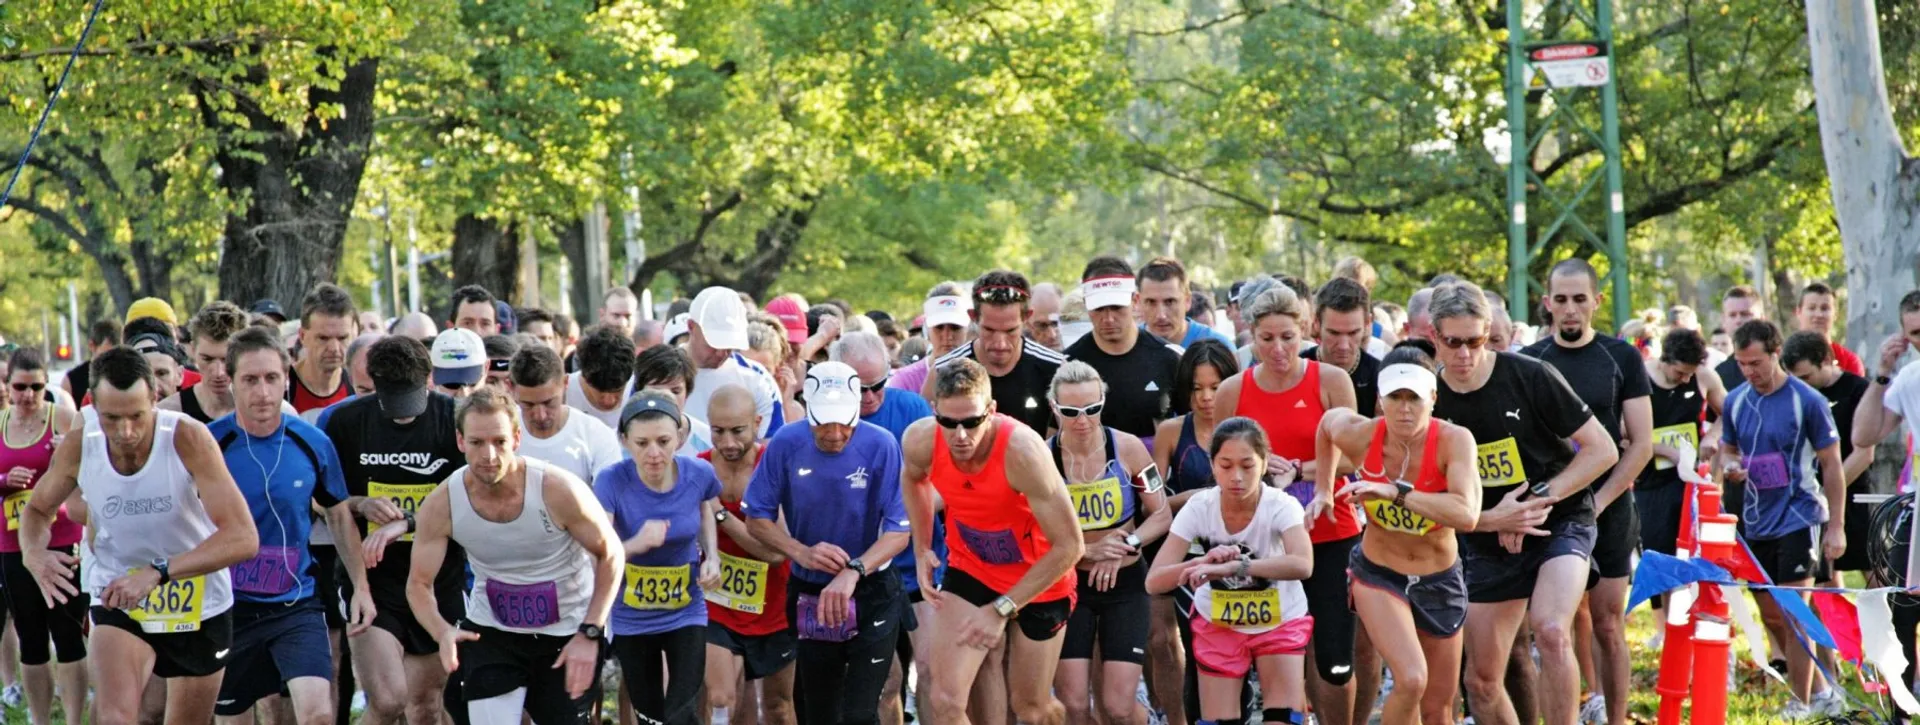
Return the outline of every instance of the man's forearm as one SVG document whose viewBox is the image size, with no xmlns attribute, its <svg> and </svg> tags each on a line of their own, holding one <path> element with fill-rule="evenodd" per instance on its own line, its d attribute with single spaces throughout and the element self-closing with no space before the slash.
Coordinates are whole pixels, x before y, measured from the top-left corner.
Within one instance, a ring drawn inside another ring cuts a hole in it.
<svg viewBox="0 0 1920 725">
<path fill-rule="evenodd" d="M 450 624 L 440 616 L 436 597 L 429 582 L 422 582 L 410 577 L 406 585 L 406 598 L 416 621 L 436 641 Z"/>
<path fill-rule="evenodd" d="M 615 543 L 610 541 L 607 545 L 604 553 L 594 557 L 595 577 L 593 591 L 584 622 L 605 627 L 609 621 L 616 587 L 621 578 L 619 568 L 622 558 L 616 555 Z"/>
<path fill-rule="evenodd" d="M 755 539 L 764 545 L 780 553 L 791 560 L 799 560 L 806 548 L 779 525 L 777 521 L 756 518 L 749 521 L 749 529 Z"/>
<path fill-rule="evenodd" d="M 872 546 L 858 557 L 868 572 L 875 572 L 898 556 L 908 545 L 910 536 L 909 532 L 889 532 L 881 534 Z"/>
<path fill-rule="evenodd" d="M 1024 607 L 1067 573 L 1079 559 L 1084 550 L 1079 546 L 1063 546 L 1056 543 L 1032 567 L 1005 595 L 1019 606 Z"/>
<path fill-rule="evenodd" d="M 343 503 L 327 509 L 327 517 L 335 538 L 337 552 L 344 562 L 350 581 L 357 591 L 369 591 L 362 549 L 362 539 L 348 506 Z"/>
<path fill-rule="evenodd" d="M 216 530 L 214 534 L 199 545 L 177 557 L 169 558 L 169 578 L 182 579 L 220 571 L 253 557 L 258 553 L 258 540 L 249 527 L 246 531 L 227 529 Z"/>
</svg>

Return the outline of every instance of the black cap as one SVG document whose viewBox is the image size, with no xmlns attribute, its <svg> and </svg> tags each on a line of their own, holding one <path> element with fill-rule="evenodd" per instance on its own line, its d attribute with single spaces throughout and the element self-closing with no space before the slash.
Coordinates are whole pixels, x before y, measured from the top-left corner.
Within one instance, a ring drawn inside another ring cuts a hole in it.
<svg viewBox="0 0 1920 725">
<path fill-rule="evenodd" d="M 428 387 L 423 383 L 383 383 L 375 382 L 375 394 L 383 415 L 390 419 L 399 419 L 416 417 L 426 412 L 430 396 Z"/>
<path fill-rule="evenodd" d="M 289 318 L 284 310 L 276 300 L 269 298 L 256 301 L 248 311 L 253 314 L 258 314 L 275 318 L 280 322 L 284 322 Z"/>
</svg>

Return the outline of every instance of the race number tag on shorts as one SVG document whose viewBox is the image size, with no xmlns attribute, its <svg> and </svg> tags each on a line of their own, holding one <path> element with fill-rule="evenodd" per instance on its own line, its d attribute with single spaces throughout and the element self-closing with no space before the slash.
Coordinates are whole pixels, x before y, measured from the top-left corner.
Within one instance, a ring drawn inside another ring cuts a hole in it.
<svg viewBox="0 0 1920 725">
<path fill-rule="evenodd" d="M 1664 445 L 1678 449 L 1682 443 L 1697 450 L 1699 446 L 1699 426 L 1693 422 L 1657 428 L 1652 431 L 1656 445 Z M 1655 470 L 1669 470 L 1675 467 L 1675 462 L 1669 458 L 1655 456 Z"/>
<path fill-rule="evenodd" d="M 1750 456 L 1746 464 L 1748 480 L 1758 490 L 1770 490 L 1784 488 L 1791 484 L 1784 454 L 1777 452 Z"/>
<path fill-rule="evenodd" d="M 1373 523 L 1393 532 L 1416 535 L 1425 535 L 1438 526 L 1437 522 L 1420 515 L 1401 505 L 1394 504 L 1391 500 L 1381 499 L 1370 499 L 1363 504 Z"/>
<path fill-rule="evenodd" d="M 4 511 L 7 531 L 15 531 L 20 528 L 21 516 L 22 512 L 29 502 L 32 494 L 31 490 L 19 492 L 6 496 L 4 500 Z"/>
<path fill-rule="evenodd" d="M 1099 530 L 1113 527 L 1121 522 L 1122 496 L 1121 483 L 1117 478 L 1110 477 L 1087 483 L 1069 484 L 1069 492 L 1082 530 Z"/>
<path fill-rule="evenodd" d="M 175 581 L 156 586 L 139 606 L 127 612 L 130 617 L 140 624 L 143 632 L 150 634 L 164 634 L 196 631 L 200 629 L 203 615 L 205 581 L 203 575 Z"/>
<path fill-rule="evenodd" d="M 368 497 L 389 499 L 406 514 L 416 514 L 420 505 L 438 484 L 391 484 L 372 482 L 368 483 Z M 381 526 L 370 521 L 367 525 L 367 533 L 371 534 Z M 410 533 L 402 536 L 399 541 L 414 542 L 414 535 Z"/>
<path fill-rule="evenodd" d="M 709 601 L 731 610 L 754 615 L 762 614 L 765 609 L 766 586 L 769 567 L 767 563 L 747 558 L 721 553 L 721 584 L 719 588 L 705 593 Z"/>
<path fill-rule="evenodd" d="M 1281 615 L 1281 607 L 1278 589 L 1270 588 L 1254 591 L 1226 591 L 1215 589 L 1211 591 L 1211 621 L 1217 625 L 1229 627 L 1260 627 L 1279 624 Z"/>
<path fill-rule="evenodd" d="M 1025 560 L 1014 533 L 1008 529 L 989 531 L 978 530 L 954 521 L 956 528 L 968 550 L 976 556 L 982 563 L 990 565 L 1004 565 L 1020 563 Z"/>
<path fill-rule="evenodd" d="M 1494 442 L 1477 445 L 1477 461 L 1478 471 L 1483 487 L 1490 488 L 1513 486 L 1528 479 L 1516 442 L 1511 436 Z"/>
<path fill-rule="evenodd" d="M 503 627 L 529 629 L 544 627 L 558 623 L 560 619 L 557 597 L 557 584 L 551 581 L 527 584 L 511 584 L 490 579 L 485 584 L 488 603 L 494 618 Z"/>
<path fill-rule="evenodd" d="M 1310 505 L 1316 493 L 1316 482 L 1307 480 L 1296 480 L 1288 485 L 1284 490 L 1298 501 L 1303 508 Z"/>
<path fill-rule="evenodd" d="M 857 621 L 856 602 L 849 598 L 847 618 L 839 627 L 829 626 L 821 622 L 818 617 L 819 596 L 802 594 L 797 597 L 796 606 L 797 627 L 799 639 L 837 643 L 849 641 L 858 633 Z"/>
<path fill-rule="evenodd" d="M 655 567 L 630 565 L 626 565 L 626 584 L 622 599 L 629 607 L 642 610 L 668 610 L 684 608 L 692 603 L 689 585 L 690 565 Z"/>
<path fill-rule="evenodd" d="M 230 570 L 233 588 L 237 591 L 261 595 L 278 595 L 292 591 L 296 584 L 295 572 L 300 560 L 299 550 L 291 547 L 261 545 L 255 557 L 235 565 Z"/>
</svg>

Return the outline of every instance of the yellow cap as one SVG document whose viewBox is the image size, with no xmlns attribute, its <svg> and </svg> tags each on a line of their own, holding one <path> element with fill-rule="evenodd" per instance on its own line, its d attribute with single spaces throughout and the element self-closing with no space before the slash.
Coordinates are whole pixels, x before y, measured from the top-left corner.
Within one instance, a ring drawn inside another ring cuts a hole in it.
<svg viewBox="0 0 1920 725">
<path fill-rule="evenodd" d="M 168 302 L 158 298 L 148 297 L 136 301 L 129 307 L 125 321 L 129 323 L 137 319 L 151 317 L 175 326 L 179 325 L 173 309 Z"/>
</svg>

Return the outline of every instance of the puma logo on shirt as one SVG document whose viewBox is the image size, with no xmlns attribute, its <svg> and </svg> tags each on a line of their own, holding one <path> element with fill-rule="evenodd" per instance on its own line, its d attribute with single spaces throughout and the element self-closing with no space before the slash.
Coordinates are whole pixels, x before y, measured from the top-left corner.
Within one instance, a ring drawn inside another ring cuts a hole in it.
<svg viewBox="0 0 1920 725">
<path fill-rule="evenodd" d="M 1517 421 L 1521 421 L 1520 413 L 1521 412 L 1517 409 L 1511 411 L 1507 411 L 1505 415 L 1512 418 Z"/>
</svg>

